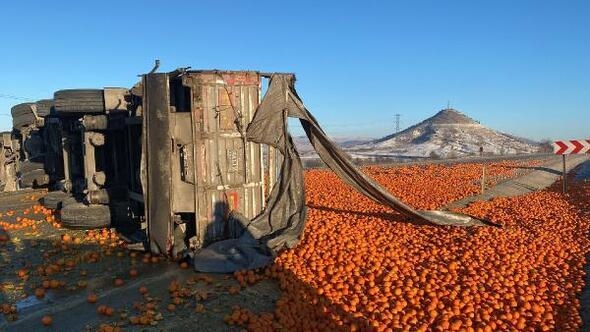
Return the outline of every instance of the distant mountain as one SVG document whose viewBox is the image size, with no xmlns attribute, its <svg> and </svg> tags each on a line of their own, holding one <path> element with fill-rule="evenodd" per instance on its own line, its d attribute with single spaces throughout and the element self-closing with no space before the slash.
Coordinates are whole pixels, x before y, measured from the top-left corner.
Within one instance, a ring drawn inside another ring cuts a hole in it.
<svg viewBox="0 0 590 332">
<path fill-rule="evenodd" d="M 539 147 L 539 143 L 507 134 L 485 127 L 475 120 L 454 109 L 444 109 L 433 116 L 396 134 L 392 134 L 376 140 L 349 145 L 345 149 L 351 156 L 357 158 L 394 156 L 415 157 L 440 157 L 444 158 L 465 156 L 478 154 L 481 145 L 485 154 L 511 154 L 536 152 Z"/>
</svg>

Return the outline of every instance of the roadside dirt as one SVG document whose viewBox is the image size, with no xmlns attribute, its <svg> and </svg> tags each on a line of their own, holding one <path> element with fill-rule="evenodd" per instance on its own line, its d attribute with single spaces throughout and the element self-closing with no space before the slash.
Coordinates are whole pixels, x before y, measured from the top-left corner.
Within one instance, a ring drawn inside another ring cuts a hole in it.
<svg viewBox="0 0 590 332">
<path fill-rule="evenodd" d="M 40 330 L 42 316 L 49 315 L 53 318 L 53 325 L 44 329 L 48 331 L 66 331 L 99 330 L 101 324 L 152 331 L 202 328 L 209 331 L 228 330 L 223 318 L 232 312 L 234 305 L 246 306 L 255 312 L 272 311 L 279 294 L 278 286 L 271 280 L 265 280 L 243 290 L 232 275 L 211 275 L 196 273 L 189 268 L 183 270 L 178 263 L 165 261 L 121 248 L 121 244 L 113 232 L 93 232 L 66 230 L 52 226 L 50 212 L 41 208 L 36 201 L 44 194 L 39 192 L 17 193 L 0 198 L 0 219 L 11 225 L 21 225 L 30 221 L 33 225 L 1 233 L 10 238 L 0 243 L 0 305 L 14 306 L 18 313 L 0 316 L 0 331 Z M 147 310 L 137 310 L 148 303 L 154 303 L 149 324 L 131 326 L 130 318 L 145 315 Z M 177 296 L 168 291 L 172 281 L 177 281 L 183 292 Z M 100 305 L 112 307 L 114 311 L 111 316 L 100 315 L 97 310 Z M 98 300 L 93 304 L 87 302 L 88 294 L 95 294 Z M 44 297 L 35 297 L 36 289 L 44 289 Z M 174 311 L 167 310 L 168 305 L 174 301 L 178 303 Z M 140 287 L 146 287 L 149 295 L 145 296 L 139 293 Z M 116 287 L 114 281 L 119 278 L 123 280 L 123 286 Z M 45 289 L 43 281 L 56 284 Z M 198 304 L 202 306 L 202 312 L 194 312 Z"/>
</svg>

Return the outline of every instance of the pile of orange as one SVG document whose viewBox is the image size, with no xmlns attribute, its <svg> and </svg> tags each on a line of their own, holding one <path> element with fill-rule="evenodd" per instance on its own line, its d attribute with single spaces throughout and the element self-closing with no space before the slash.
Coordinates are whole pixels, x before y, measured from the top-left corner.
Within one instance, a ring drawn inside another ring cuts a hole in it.
<svg viewBox="0 0 590 332">
<path fill-rule="evenodd" d="M 0 220 L 0 230 L 19 230 L 30 227 L 33 231 L 37 231 L 37 227 L 41 220 L 35 220 L 26 216 L 31 215 L 45 215 L 45 220 L 51 223 L 55 226 L 57 225 L 55 218 L 51 209 L 47 209 L 37 203 L 28 208 L 25 209 L 20 213 L 24 216 L 17 216 L 14 222 Z M 11 217 L 15 215 L 15 211 L 11 210 L 4 214 L 0 213 L 0 217 L 4 216 Z"/>
<path fill-rule="evenodd" d="M 276 328 L 281 327 L 273 323 L 274 315 L 271 313 L 265 313 L 261 315 L 258 315 L 245 308 L 241 308 L 240 306 L 233 306 L 231 312 L 224 317 L 224 322 L 229 325 L 234 325 L 243 326 L 247 325 L 251 327 L 257 331 L 272 331 Z"/>
<path fill-rule="evenodd" d="M 32 219 L 28 218 L 17 217 L 15 223 L 3 221 L 0 221 L 0 228 L 2 228 L 6 230 L 17 230 L 29 227 L 36 227 L 36 221 Z"/>
<path fill-rule="evenodd" d="M 239 283 L 241 287 L 244 287 L 249 284 L 253 284 L 259 281 L 260 280 L 264 279 L 265 276 L 259 273 L 257 273 L 261 271 L 249 270 L 239 270 L 241 271 L 236 271 L 233 275 L 234 277 Z"/>
<path fill-rule="evenodd" d="M 388 168 L 376 166 L 365 167 L 362 171 L 378 182 L 397 198 L 417 209 L 437 209 L 453 201 L 480 193 L 483 169 L 482 164 L 464 164 L 446 165 L 430 164 Z M 353 194 L 348 187 L 341 182 L 334 173 L 323 170 L 308 170 L 306 174 L 306 185 L 307 203 L 311 206 L 330 207 L 339 209 L 349 207 L 348 210 L 366 211 L 368 199 L 348 200 Z M 542 163 L 538 160 L 530 160 L 526 161 L 506 161 L 486 163 L 486 186 L 490 187 L 503 180 L 513 177 L 519 172 L 525 172 Z M 317 183 L 335 187 L 318 189 Z M 384 207 L 378 211 L 388 211 Z M 372 205 L 370 210 L 376 210 Z"/>
<path fill-rule="evenodd" d="M 371 202 L 338 180 L 328 171 L 314 170 L 306 173 L 306 188 L 309 212 L 303 240 L 296 248 L 282 252 L 264 274 L 278 280 L 283 291 L 273 313 L 254 314 L 238 307 L 225 318 L 227 323 L 240 325 L 252 330 L 274 329 L 299 330 L 345 330 L 476 331 L 521 330 L 525 331 L 574 330 L 581 326 L 579 295 L 584 285 L 585 255 L 590 252 L 589 230 L 590 184 L 570 180 L 570 195 L 562 195 L 555 188 L 518 197 L 497 199 L 472 205 L 462 211 L 503 224 L 504 228 L 480 227 L 420 226 L 405 222 L 403 217 Z M 374 167 L 367 170 L 380 182 L 416 208 L 437 207 L 477 191 L 478 165 L 456 165 L 381 169 Z M 507 176 L 510 168 L 499 167 L 496 174 L 493 165 L 488 168 L 489 173 Z M 243 271 L 236 274 L 236 278 L 244 285 L 251 274 Z"/>
<path fill-rule="evenodd" d="M 111 229 L 103 228 L 103 229 L 87 231 L 84 240 L 88 242 L 97 243 L 102 246 L 112 247 L 116 247 L 121 245 L 122 241 L 120 241 L 117 233 L 115 229 Z"/>
</svg>

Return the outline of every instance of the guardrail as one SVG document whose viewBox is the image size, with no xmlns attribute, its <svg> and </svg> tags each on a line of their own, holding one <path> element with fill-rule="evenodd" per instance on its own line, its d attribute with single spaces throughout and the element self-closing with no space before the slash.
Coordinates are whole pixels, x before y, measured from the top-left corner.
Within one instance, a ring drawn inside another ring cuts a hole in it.
<svg viewBox="0 0 590 332">
<path fill-rule="evenodd" d="M 387 160 L 375 160 L 354 158 L 353 163 L 358 166 L 368 166 L 372 165 L 388 167 L 397 167 L 414 165 L 435 164 L 448 164 L 471 163 L 479 163 L 503 160 L 521 160 L 545 158 L 555 156 L 551 153 L 535 153 L 531 154 L 502 155 L 480 156 L 474 156 L 458 158 L 446 159 L 418 158 L 402 157 L 393 157 Z M 302 158 L 302 162 L 305 169 L 322 169 L 328 167 L 318 158 Z"/>
</svg>

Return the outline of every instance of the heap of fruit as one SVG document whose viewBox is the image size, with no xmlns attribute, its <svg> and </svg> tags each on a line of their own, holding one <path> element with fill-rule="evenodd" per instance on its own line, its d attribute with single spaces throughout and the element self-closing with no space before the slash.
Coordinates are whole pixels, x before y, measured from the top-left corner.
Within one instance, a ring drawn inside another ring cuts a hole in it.
<svg viewBox="0 0 590 332">
<path fill-rule="evenodd" d="M 351 190 L 328 172 L 315 170 L 307 173 L 306 182 L 310 210 L 304 238 L 299 247 L 284 251 L 264 273 L 279 281 L 283 292 L 274 312 L 258 315 L 241 308 L 235 308 L 226 321 L 255 330 L 279 328 L 290 330 L 384 330 L 439 331 L 457 330 L 472 331 L 522 330 L 528 331 L 575 330 L 581 325 L 579 296 L 584 285 L 584 266 L 586 254 L 590 251 L 589 229 L 590 184 L 570 180 L 570 195 L 564 195 L 554 188 L 514 198 L 501 198 L 472 205 L 462 211 L 503 224 L 503 228 L 488 227 L 468 228 L 412 225 L 399 215 L 387 211 Z M 388 176 L 377 176 L 382 184 L 399 192 L 406 192 L 406 200 L 414 206 L 426 208 L 448 203 L 440 200 L 438 193 L 447 187 L 452 193 L 449 199 L 456 199 L 469 192 L 457 179 L 469 175 L 470 165 L 448 167 L 440 166 L 413 167 L 382 171 Z M 236 277 L 240 282 L 246 278 L 247 272 L 239 272 Z M 393 176 L 402 171 L 404 176 Z"/>
<path fill-rule="evenodd" d="M 273 312 L 253 312 L 251 308 L 233 306 L 225 315 L 224 322 L 258 331 L 285 330 L 377 330 L 445 331 L 452 330 L 477 331 L 514 330 L 534 331 L 579 329 L 581 325 L 579 296 L 584 284 L 584 264 L 590 245 L 587 235 L 590 230 L 590 184 L 570 179 L 570 195 L 561 195 L 559 184 L 548 190 L 513 198 L 500 198 L 487 202 L 478 202 L 460 211 L 502 224 L 502 228 L 489 227 L 469 228 L 415 225 L 404 217 L 361 196 L 339 180 L 330 171 L 313 170 L 306 172 L 306 199 L 309 207 L 308 220 L 302 242 L 295 248 L 282 252 L 268 269 L 235 272 L 236 284 L 224 289 L 232 296 L 264 279 L 274 279 L 279 283 L 282 293 Z M 113 277 L 112 288 L 127 285 L 140 276 L 143 267 L 162 263 L 162 257 L 123 251 L 115 231 L 105 229 L 78 234 L 69 231 L 55 239 L 40 254 L 42 263 L 9 272 L 14 279 L 29 285 L 29 293 L 42 300 L 50 298 L 52 293 L 63 289 L 84 291 L 100 318 L 119 321 L 97 327 L 102 331 L 118 331 L 123 320 L 133 329 L 156 324 L 167 316 L 188 308 L 192 314 L 213 313 L 206 300 L 219 294 L 192 287 L 198 282 L 205 282 L 204 289 L 212 288 L 213 278 L 199 275 L 183 284 L 173 280 L 168 287 L 169 299 L 158 299 L 144 286 L 138 288 L 142 301 L 134 303 L 128 317 L 124 308 L 112 308 L 87 281 L 86 265 L 128 258 L 130 265 Z M 369 167 L 364 170 L 403 201 L 418 209 L 432 209 L 480 192 L 481 164 L 461 164 L 449 166 L 435 165 L 392 168 Z M 13 231 L 32 230 L 45 222 L 58 228 L 59 220 L 54 212 L 36 205 L 19 212 L 3 212 L 14 221 L 0 223 L 0 249 L 11 247 Z M 518 168 L 539 165 L 538 161 L 489 163 L 487 168 L 489 185 L 513 176 Z M 3 302 L 0 312 L 10 319 L 16 319 L 18 314 L 14 305 Z M 60 325 L 48 314 L 39 323 L 47 326 Z M 189 268 L 184 261 L 179 268 Z"/>
</svg>

